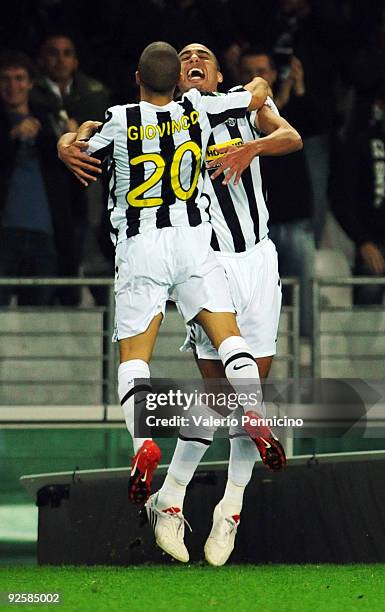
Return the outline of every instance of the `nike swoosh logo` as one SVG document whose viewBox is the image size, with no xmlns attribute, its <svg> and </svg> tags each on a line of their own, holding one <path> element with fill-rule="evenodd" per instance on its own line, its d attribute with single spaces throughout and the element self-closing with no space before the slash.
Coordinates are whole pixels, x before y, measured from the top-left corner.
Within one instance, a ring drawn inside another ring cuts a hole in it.
<svg viewBox="0 0 385 612">
<path fill-rule="evenodd" d="M 245 367 L 249 367 L 253 364 L 243 364 L 245 365 L 240 365 L 238 366 L 234 365 L 233 368 L 235 370 L 239 370 Z"/>
<path fill-rule="evenodd" d="M 260 438 L 265 444 L 266 448 L 271 448 L 271 444 L 264 439 L 265 438 Z"/>
<path fill-rule="evenodd" d="M 131 471 L 131 476 L 133 476 L 135 474 L 138 462 L 138 459 L 137 459 Z"/>
<path fill-rule="evenodd" d="M 147 470 L 146 470 L 143 476 L 140 480 L 143 482 L 145 482 L 147 477 Z"/>
</svg>

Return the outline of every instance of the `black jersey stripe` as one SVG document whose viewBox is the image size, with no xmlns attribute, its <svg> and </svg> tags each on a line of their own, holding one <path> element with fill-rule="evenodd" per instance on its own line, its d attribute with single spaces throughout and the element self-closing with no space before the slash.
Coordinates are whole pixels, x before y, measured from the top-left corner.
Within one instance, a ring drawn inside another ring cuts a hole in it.
<svg viewBox="0 0 385 612">
<path fill-rule="evenodd" d="M 262 136 L 262 134 L 257 128 L 254 123 L 251 122 L 251 113 L 249 112 L 247 112 L 246 116 L 248 124 L 253 134 L 258 137 Z"/>
<path fill-rule="evenodd" d="M 230 118 L 236 119 L 240 119 L 245 117 L 245 108 L 232 108 L 217 114 L 207 113 L 207 116 L 211 127 L 214 128 L 220 124 L 225 122 Z"/>
<path fill-rule="evenodd" d="M 126 232 L 127 239 L 139 233 L 140 217 L 141 207 L 133 207 L 128 204 L 126 213 L 127 223 L 128 226 Z M 139 130 L 142 123 L 141 114 L 141 110 L 139 105 L 136 105 L 126 108 L 127 134 L 128 134 L 128 126 L 135 126 Z M 130 165 L 130 191 L 144 182 L 144 164 L 141 163 L 136 165 Z M 131 159 L 143 154 L 142 142 L 139 138 L 135 140 L 129 139 L 127 135 L 127 140 L 128 164 Z"/>
<path fill-rule="evenodd" d="M 99 149 L 95 152 L 90 155 L 90 157 L 92 157 L 101 160 L 99 161 L 103 161 L 105 158 L 113 153 L 114 146 L 114 142 L 113 141 L 104 147 Z"/>
<path fill-rule="evenodd" d="M 225 221 L 231 233 L 235 252 L 242 252 L 246 250 L 246 243 L 235 207 L 230 194 L 228 187 L 223 185 L 220 177 L 211 182 Z M 213 135 L 211 135 L 208 142 L 208 146 L 216 145 Z"/>
<path fill-rule="evenodd" d="M 202 216 L 197 204 L 198 187 L 196 187 L 191 196 L 186 202 L 189 225 L 195 227 L 202 223 Z M 198 145 L 202 150 L 202 130 L 198 120 L 195 124 L 190 123 L 188 130 L 190 139 Z M 184 115 L 190 116 L 194 109 L 192 103 L 186 97 L 181 104 L 184 110 Z M 191 185 L 195 175 L 197 162 L 193 157 L 191 166 L 190 185 Z M 190 153 L 185 153 L 190 155 Z"/>
<path fill-rule="evenodd" d="M 112 159 L 111 163 L 108 169 L 108 181 L 110 197 L 113 203 L 113 207 L 108 210 L 109 226 L 110 233 L 113 244 L 116 245 L 119 231 L 117 228 L 114 228 L 111 219 L 111 215 L 117 203 L 116 192 L 116 164 L 115 159 Z"/>
<path fill-rule="evenodd" d="M 204 91 L 200 91 L 200 95 L 203 96 L 217 97 L 218 94 L 213 92 L 202 90 Z"/>
<path fill-rule="evenodd" d="M 108 109 L 107 108 L 105 115 L 106 113 L 106 118 L 104 122 L 96 128 L 96 132 L 100 133 L 105 125 L 106 124 L 112 119 L 112 112 Z"/>
<path fill-rule="evenodd" d="M 156 228 L 171 227 L 170 213 L 169 206 L 175 203 L 176 198 L 171 185 L 171 176 L 170 169 L 175 147 L 174 140 L 172 134 L 168 134 L 166 129 L 164 135 L 160 137 L 160 153 L 165 162 L 165 171 L 161 183 L 161 196 L 163 203 L 158 209 L 156 213 Z M 156 112 L 156 118 L 157 124 L 171 124 L 171 112 Z"/>
<path fill-rule="evenodd" d="M 220 248 L 217 236 L 214 230 L 215 229 L 212 229 L 211 244 L 211 248 L 215 251 L 220 251 Z"/>
<path fill-rule="evenodd" d="M 250 166 L 243 172 L 241 179 L 243 185 L 246 192 L 247 199 L 250 215 L 253 223 L 255 238 L 255 243 L 259 242 L 259 220 L 258 207 L 252 177 L 252 172 Z M 233 125 L 226 125 L 232 139 L 239 138 L 243 140 L 238 124 Z"/>
<path fill-rule="evenodd" d="M 90 156 L 98 159 L 102 161 L 108 156 L 113 154 L 114 146 L 114 140 L 106 146 L 98 150 L 90 155 Z M 112 118 L 112 114 L 111 111 L 107 110 L 106 113 L 106 121 L 101 124 L 96 130 L 96 132 L 100 133 L 107 122 L 108 123 Z M 90 139 L 83 139 L 84 141 L 88 141 Z"/>
<path fill-rule="evenodd" d="M 114 207 L 115 207 L 117 203 L 116 192 L 116 163 L 115 159 L 112 159 L 111 163 L 108 169 L 108 183 L 110 191 L 110 196 L 112 200 Z"/>
</svg>

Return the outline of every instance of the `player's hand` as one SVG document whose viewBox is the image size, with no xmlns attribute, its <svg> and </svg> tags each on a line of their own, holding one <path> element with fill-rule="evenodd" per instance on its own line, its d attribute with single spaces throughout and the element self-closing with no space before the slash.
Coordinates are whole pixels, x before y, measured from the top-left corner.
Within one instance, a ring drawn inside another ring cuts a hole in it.
<svg viewBox="0 0 385 612">
<path fill-rule="evenodd" d="M 89 173 L 96 173 L 100 174 L 102 171 L 100 167 L 101 163 L 100 160 L 91 157 L 85 152 L 88 147 L 88 143 L 75 140 L 76 138 L 76 134 L 71 135 L 66 134 L 59 140 L 58 147 L 58 155 L 67 167 L 83 185 L 87 187 L 90 181 L 94 182 L 97 181 L 97 177 Z"/>
<path fill-rule="evenodd" d="M 40 122 L 34 117 L 27 117 L 13 127 L 10 133 L 11 138 L 21 140 L 21 141 L 35 138 L 40 130 L 41 126 Z"/>
<path fill-rule="evenodd" d="M 250 164 L 256 155 L 255 142 L 247 142 L 239 146 L 233 146 L 225 148 L 221 148 L 220 151 L 224 151 L 224 155 L 218 159 L 210 161 L 207 165 L 208 168 L 217 168 L 211 176 L 211 180 L 215 180 L 222 172 L 226 172 L 222 184 L 226 186 L 235 175 L 234 182 L 235 187 L 239 182 L 241 176 L 244 171 Z"/>
<path fill-rule="evenodd" d="M 369 268 L 371 272 L 375 275 L 381 275 L 385 273 L 385 261 L 381 251 L 375 243 L 369 241 L 364 243 L 360 247 L 360 254 L 365 263 Z"/>
<path fill-rule="evenodd" d="M 92 136 L 96 131 L 98 127 L 102 125 L 102 123 L 98 121 L 84 121 L 77 130 L 77 136 L 76 140 L 86 140 L 92 137 Z"/>
</svg>

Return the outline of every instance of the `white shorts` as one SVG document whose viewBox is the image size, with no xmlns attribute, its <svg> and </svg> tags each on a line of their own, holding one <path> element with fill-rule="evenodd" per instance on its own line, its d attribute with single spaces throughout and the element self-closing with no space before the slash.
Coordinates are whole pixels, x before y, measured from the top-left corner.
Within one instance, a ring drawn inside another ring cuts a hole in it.
<svg viewBox="0 0 385 612">
<path fill-rule="evenodd" d="M 224 268 L 218 260 L 210 246 L 211 226 L 208 222 L 195 227 L 169 227 L 153 230 L 130 238 L 118 244 L 116 248 L 115 267 L 115 328 L 113 340 L 117 340 L 138 335 L 146 330 L 154 317 L 161 312 L 164 316 L 167 300 L 171 299 L 177 302 L 178 308 L 187 324 L 204 308 L 213 312 L 235 312 L 228 285 Z"/>
<path fill-rule="evenodd" d="M 279 277 L 277 252 L 274 244 L 270 239 L 265 238 L 253 248 L 244 253 L 233 254 L 216 252 L 216 256 L 225 268 L 231 294 L 237 315 L 237 321 L 241 334 L 248 344 L 254 357 L 265 357 L 275 354 L 278 328 L 282 297 L 281 288 L 281 282 Z M 201 326 L 194 322 L 187 326 L 187 336 L 181 351 L 192 349 L 196 352 L 197 357 L 203 359 L 219 359 L 217 352 L 211 343 Z"/>
</svg>

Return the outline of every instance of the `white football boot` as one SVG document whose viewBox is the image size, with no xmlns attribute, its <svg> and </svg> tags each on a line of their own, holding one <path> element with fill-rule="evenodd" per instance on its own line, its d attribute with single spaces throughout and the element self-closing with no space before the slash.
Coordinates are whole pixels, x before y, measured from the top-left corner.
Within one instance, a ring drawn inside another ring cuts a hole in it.
<svg viewBox="0 0 385 612">
<path fill-rule="evenodd" d="M 180 509 L 176 507 L 172 507 L 160 509 L 156 504 L 158 492 L 149 498 L 145 505 L 146 510 L 149 522 L 153 529 L 157 545 L 164 551 L 180 562 L 187 563 L 189 560 L 189 554 L 184 542 L 184 528 L 186 523 L 191 532 L 191 527 L 184 517 Z"/>
<path fill-rule="evenodd" d="M 222 513 L 221 502 L 219 502 L 214 510 L 212 528 L 204 547 L 205 557 L 209 564 L 215 566 L 221 566 L 225 564 L 233 550 L 238 526 L 240 522 L 240 515 L 226 516 Z"/>
</svg>

